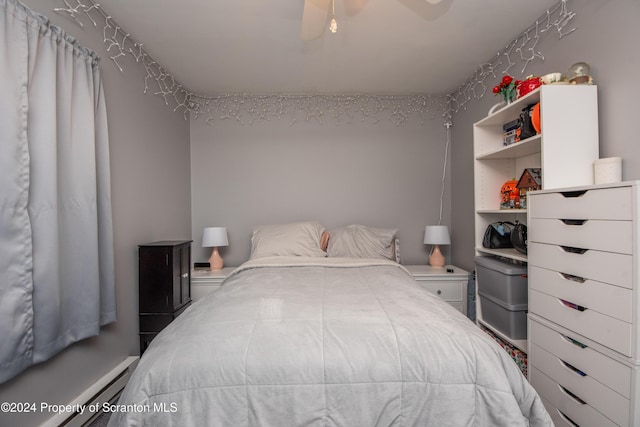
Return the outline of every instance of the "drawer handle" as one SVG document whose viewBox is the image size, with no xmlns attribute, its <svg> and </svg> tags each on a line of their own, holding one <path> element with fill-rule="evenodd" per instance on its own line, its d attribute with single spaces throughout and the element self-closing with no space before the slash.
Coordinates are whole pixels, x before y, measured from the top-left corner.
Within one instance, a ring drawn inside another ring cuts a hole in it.
<svg viewBox="0 0 640 427">
<path fill-rule="evenodd" d="M 588 348 L 588 346 L 580 342 L 579 341 L 565 335 L 562 335 L 563 338 L 570 343 L 576 346 L 582 348 L 580 349 Z"/>
<path fill-rule="evenodd" d="M 586 279 L 582 277 L 569 274 L 560 272 L 561 275 L 567 280 L 568 280 L 579 283 L 583 283 L 587 280 Z"/>
<path fill-rule="evenodd" d="M 580 427 L 580 426 L 562 412 L 560 410 L 556 409 L 557 412 L 562 419 L 568 423 L 576 427 Z"/>
<path fill-rule="evenodd" d="M 584 196 L 582 195 L 586 194 L 587 190 L 580 190 L 576 191 L 571 191 L 561 192 L 562 196 L 566 198 L 574 198 Z"/>
<path fill-rule="evenodd" d="M 562 360 L 560 360 L 563 365 L 570 370 L 582 377 L 586 377 L 587 375 L 587 374 L 570 364 Z"/>
<path fill-rule="evenodd" d="M 565 225 L 576 226 L 580 226 L 586 223 L 587 221 L 588 220 L 572 219 L 560 219 Z"/>
<path fill-rule="evenodd" d="M 582 312 L 586 311 L 587 309 L 586 307 L 561 299 L 560 298 L 561 303 L 565 306 L 574 310 L 576 310 Z"/>
<path fill-rule="evenodd" d="M 440 295 L 442 294 L 442 291 L 441 290 L 437 290 L 437 294 Z"/>
<path fill-rule="evenodd" d="M 583 254 L 587 252 L 589 250 L 587 249 L 580 248 L 565 246 L 560 246 L 565 252 L 577 254 Z"/>
<path fill-rule="evenodd" d="M 564 387 L 560 385 L 557 385 L 560 387 L 561 391 L 574 400 L 578 403 L 582 405 L 588 404 L 586 402 Z"/>
</svg>

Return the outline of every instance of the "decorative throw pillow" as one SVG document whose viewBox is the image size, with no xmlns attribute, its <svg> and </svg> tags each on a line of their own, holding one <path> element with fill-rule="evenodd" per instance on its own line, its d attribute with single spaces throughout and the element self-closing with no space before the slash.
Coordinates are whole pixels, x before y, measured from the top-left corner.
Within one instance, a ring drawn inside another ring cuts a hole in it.
<svg viewBox="0 0 640 427">
<path fill-rule="evenodd" d="M 332 231 L 327 251 L 328 257 L 344 257 L 386 259 L 394 259 L 392 243 L 398 230 L 396 229 L 390 229 L 369 227 L 358 224 L 354 224 Z"/>
<path fill-rule="evenodd" d="M 262 225 L 254 228 L 251 240 L 251 252 L 250 259 L 261 258 L 271 256 L 294 256 L 325 257 L 326 253 L 321 248 L 321 237 L 325 229 L 318 221 L 301 222 L 284 224 Z"/>
<path fill-rule="evenodd" d="M 326 252 L 328 248 L 328 243 L 330 238 L 330 234 L 329 232 L 325 230 L 322 234 L 320 243 L 321 245 L 321 249 Z"/>
</svg>

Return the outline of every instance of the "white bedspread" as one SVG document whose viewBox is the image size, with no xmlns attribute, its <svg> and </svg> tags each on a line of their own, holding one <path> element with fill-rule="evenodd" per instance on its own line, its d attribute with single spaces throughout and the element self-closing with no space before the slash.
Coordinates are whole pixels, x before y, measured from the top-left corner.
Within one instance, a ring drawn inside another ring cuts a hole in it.
<svg viewBox="0 0 640 427">
<path fill-rule="evenodd" d="M 392 262 L 372 260 L 279 257 L 248 262 L 232 273 L 219 289 L 196 303 L 157 336 L 143 356 L 120 400 L 118 409 L 108 426 L 396 426 L 553 426 L 541 401 L 509 356 L 474 324 L 449 305 L 419 287 L 404 268 Z"/>
</svg>

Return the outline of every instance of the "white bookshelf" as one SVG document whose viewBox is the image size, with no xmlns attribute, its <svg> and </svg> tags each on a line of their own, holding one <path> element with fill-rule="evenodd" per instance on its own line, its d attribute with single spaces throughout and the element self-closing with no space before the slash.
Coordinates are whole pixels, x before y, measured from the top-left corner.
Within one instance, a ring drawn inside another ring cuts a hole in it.
<svg viewBox="0 0 640 427">
<path fill-rule="evenodd" d="M 482 246 L 483 235 L 488 225 L 497 221 L 505 221 L 527 223 L 527 209 L 500 210 L 501 187 L 508 180 L 519 179 L 525 168 L 542 168 L 542 189 L 549 189 L 593 184 L 593 163 L 599 156 L 597 87 L 592 85 L 545 85 L 475 123 L 473 131 L 474 145 L 474 185 L 475 249 L 476 255 L 489 256 L 499 256 L 527 263 L 527 256 L 512 249 L 489 249 Z M 503 125 L 518 118 L 523 107 L 540 102 L 541 133 L 525 140 L 507 146 L 503 146 Z M 476 298 L 476 312 L 478 323 L 483 325 L 520 350 L 527 352 L 527 340 L 512 340 L 483 319 L 480 298 Z"/>
</svg>

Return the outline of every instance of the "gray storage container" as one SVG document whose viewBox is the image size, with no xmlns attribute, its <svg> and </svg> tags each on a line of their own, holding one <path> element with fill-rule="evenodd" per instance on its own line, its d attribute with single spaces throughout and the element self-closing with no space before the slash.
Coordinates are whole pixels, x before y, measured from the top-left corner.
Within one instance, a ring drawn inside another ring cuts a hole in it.
<svg viewBox="0 0 640 427">
<path fill-rule="evenodd" d="M 481 303 L 482 315 L 483 320 L 505 334 L 512 339 L 527 339 L 527 304 L 519 305 L 508 305 L 497 298 L 489 295 L 486 295 L 479 291 L 479 295 Z"/>
<path fill-rule="evenodd" d="M 486 256 L 475 256 L 478 292 L 483 295 L 493 297 L 504 303 L 503 306 L 509 310 L 526 310 L 528 301 L 528 289 L 527 270 L 526 266 L 522 266 L 499 260 L 494 257 Z"/>
</svg>

